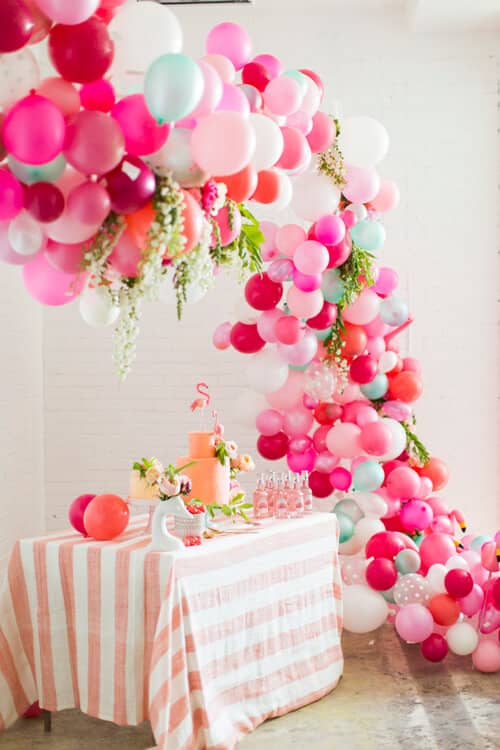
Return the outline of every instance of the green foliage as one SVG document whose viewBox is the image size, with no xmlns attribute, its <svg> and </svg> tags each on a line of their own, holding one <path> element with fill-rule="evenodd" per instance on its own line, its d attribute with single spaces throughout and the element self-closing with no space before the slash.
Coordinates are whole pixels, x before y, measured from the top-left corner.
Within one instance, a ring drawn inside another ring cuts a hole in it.
<svg viewBox="0 0 500 750">
<path fill-rule="evenodd" d="M 242 517 L 247 523 L 251 521 L 246 512 L 246 510 L 253 508 L 253 504 L 244 501 L 245 496 L 244 493 L 238 493 L 228 504 L 214 504 L 206 505 L 206 509 L 211 519 L 214 519 L 217 514 L 221 513 L 235 522 L 237 516 Z M 192 499 L 189 504 L 204 505 L 200 499 Z"/>
<path fill-rule="evenodd" d="M 365 287 L 370 286 L 374 283 L 372 264 L 375 256 L 352 242 L 352 250 L 350 256 L 338 269 L 340 277 L 344 285 L 344 295 L 342 299 L 338 304 L 338 310 L 342 310 L 354 301 L 354 300 Z"/>
<path fill-rule="evenodd" d="M 401 422 L 401 425 L 405 431 L 407 439 L 407 451 L 412 458 L 416 459 L 421 466 L 427 463 L 430 457 L 429 452 L 412 429 L 410 427 L 407 422 Z"/>
</svg>

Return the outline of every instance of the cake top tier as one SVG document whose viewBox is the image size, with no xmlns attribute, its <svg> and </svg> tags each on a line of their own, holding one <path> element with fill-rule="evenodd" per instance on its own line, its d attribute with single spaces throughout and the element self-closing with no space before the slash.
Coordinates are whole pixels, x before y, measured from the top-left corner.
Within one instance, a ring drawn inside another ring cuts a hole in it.
<svg viewBox="0 0 500 750">
<path fill-rule="evenodd" d="M 212 432 L 190 432 L 188 435 L 189 457 L 194 459 L 213 458 L 215 457 L 215 448 L 213 443 L 214 433 Z"/>
</svg>

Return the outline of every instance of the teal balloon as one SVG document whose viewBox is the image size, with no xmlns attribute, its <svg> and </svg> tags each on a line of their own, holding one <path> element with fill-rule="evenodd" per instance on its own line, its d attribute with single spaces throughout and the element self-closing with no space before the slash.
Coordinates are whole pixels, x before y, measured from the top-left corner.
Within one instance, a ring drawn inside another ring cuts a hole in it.
<svg viewBox="0 0 500 750">
<path fill-rule="evenodd" d="M 16 159 L 10 154 L 8 157 L 8 164 L 11 171 L 19 180 L 25 184 L 33 184 L 39 182 L 54 182 L 61 176 L 64 171 L 66 166 L 66 162 L 63 156 L 59 155 L 51 161 L 44 164 L 36 165 L 32 165 L 21 162 Z"/>
<path fill-rule="evenodd" d="M 364 515 L 360 508 L 354 499 L 350 498 L 345 498 L 337 503 L 334 508 L 332 512 L 336 514 L 339 513 L 343 514 L 347 516 L 352 520 L 354 524 L 361 519 Z"/>
<path fill-rule="evenodd" d="M 302 96 L 304 96 L 308 89 L 307 76 L 297 70 L 293 69 L 287 69 L 282 75 L 282 76 L 291 78 L 299 84 L 301 91 Z"/>
<path fill-rule="evenodd" d="M 421 563 L 420 555 L 414 550 L 410 549 L 404 549 L 395 556 L 395 564 L 398 571 L 404 575 L 415 573 L 420 569 Z"/>
<path fill-rule="evenodd" d="M 394 587 L 389 588 L 391 589 L 384 590 L 379 592 L 387 602 L 395 604 L 394 591 Z"/>
<path fill-rule="evenodd" d="M 353 486 L 355 490 L 365 492 L 371 492 L 380 488 L 384 481 L 385 476 L 382 467 L 377 461 L 371 460 L 367 460 L 357 466 L 353 473 Z"/>
<path fill-rule="evenodd" d="M 202 96 L 204 88 L 204 79 L 200 68 L 195 61 L 185 55 L 172 53 L 163 55 L 155 60 L 148 69 L 145 76 L 144 93 L 147 106 L 152 115 L 159 124 L 176 121 L 182 119 L 190 114 L 198 104 Z"/>
<path fill-rule="evenodd" d="M 387 376 L 383 373 L 378 373 L 370 383 L 364 384 L 359 388 L 365 397 L 371 400 L 375 400 L 383 397 L 386 393 L 389 385 Z"/>
<path fill-rule="evenodd" d="M 365 219 L 356 223 L 350 230 L 352 240 L 361 248 L 368 251 L 377 251 L 383 246 L 386 236 L 385 228 L 377 221 L 369 219 Z"/>
<path fill-rule="evenodd" d="M 413 535 L 412 539 L 414 543 L 418 546 L 420 546 L 421 543 L 425 537 L 425 535 L 423 534 L 418 534 L 414 536 Z"/>
<path fill-rule="evenodd" d="M 340 534 L 339 539 L 339 543 L 341 544 L 351 539 L 354 533 L 355 525 L 349 516 L 339 512 L 334 511 L 338 521 Z"/>
<path fill-rule="evenodd" d="M 397 296 L 391 295 L 381 301 L 379 312 L 382 321 L 388 325 L 393 327 L 401 325 L 408 320 L 409 314 L 409 310 L 407 304 Z"/>
<path fill-rule="evenodd" d="M 339 273 L 336 269 L 331 269 L 324 274 L 321 286 L 321 290 L 326 301 L 333 303 L 337 303 L 343 298 L 345 289 L 344 284 L 341 279 Z"/>
<path fill-rule="evenodd" d="M 289 369 L 293 371 L 300 372 L 304 372 L 309 367 L 310 363 L 310 362 L 304 365 L 289 365 Z"/>
<path fill-rule="evenodd" d="M 331 333 L 332 329 L 331 327 L 321 330 L 316 330 L 314 331 L 316 336 L 318 340 L 322 341 L 326 340 Z"/>
<path fill-rule="evenodd" d="M 481 552 L 481 548 L 484 543 L 493 541 L 491 537 L 484 535 L 478 535 L 471 541 L 470 545 L 470 549 L 477 552 Z"/>
</svg>

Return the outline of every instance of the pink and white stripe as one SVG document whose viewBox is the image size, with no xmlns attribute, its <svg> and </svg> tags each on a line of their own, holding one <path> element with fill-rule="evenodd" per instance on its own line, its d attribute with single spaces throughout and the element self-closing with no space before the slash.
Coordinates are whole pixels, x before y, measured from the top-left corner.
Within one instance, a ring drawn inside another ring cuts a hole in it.
<svg viewBox="0 0 500 750">
<path fill-rule="evenodd" d="M 135 518 L 120 539 L 104 543 L 88 540 L 69 532 L 18 542 L 11 555 L 8 578 L 0 594 L 0 729 L 7 727 L 35 700 L 51 712 L 76 706 L 88 714 L 120 724 L 135 725 L 149 718 L 160 750 L 228 750 L 266 718 L 277 716 L 320 698 L 335 686 L 342 672 L 341 631 L 341 587 L 337 554 L 337 528 L 334 515 L 318 514 L 300 520 L 272 522 L 255 535 L 218 538 L 175 555 L 147 550 L 150 538 L 143 534 L 145 518 Z"/>
</svg>

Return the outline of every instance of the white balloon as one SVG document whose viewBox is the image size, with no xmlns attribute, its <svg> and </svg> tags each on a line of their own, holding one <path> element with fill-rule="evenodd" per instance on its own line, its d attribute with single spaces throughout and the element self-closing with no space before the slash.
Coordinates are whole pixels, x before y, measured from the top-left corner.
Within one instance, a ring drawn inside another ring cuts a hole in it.
<svg viewBox="0 0 500 750">
<path fill-rule="evenodd" d="M 355 214 L 358 220 L 359 221 L 363 220 L 368 216 L 368 212 L 364 204 L 352 204 L 346 206 L 346 210 L 348 210 Z"/>
<path fill-rule="evenodd" d="M 312 79 L 306 76 L 307 89 L 299 109 L 312 117 L 318 111 L 321 100 L 321 94 L 317 85 Z"/>
<path fill-rule="evenodd" d="M 453 555 L 446 561 L 445 566 L 448 571 L 452 569 L 459 569 L 470 570 L 468 562 L 459 555 Z"/>
<path fill-rule="evenodd" d="M 379 372 L 384 373 L 390 372 L 396 365 L 398 361 L 398 357 L 396 353 L 390 350 L 387 350 L 381 354 L 378 364 L 378 368 Z"/>
<path fill-rule="evenodd" d="M 373 118 L 365 116 L 357 116 L 347 118 L 341 122 L 341 131 L 337 142 L 346 163 L 358 167 L 372 167 L 385 157 L 389 146 L 389 136 L 384 126 Z"/>
<path fill-rule="evenodd" d="M 314 174 L 307 172 L 297 177 L 293 180 L 293 194 L 291 206 L 296 215 L 301 219 L 309 221 L 315 221 L 325 215 L 333 213 L 339 204 L 340 196 L 340 191 L 326 175 L 318 174 Z"/>
<path fill-rule="evenodd" d="M 191 151 L 191 143 L 192 131 L 184 128 L 174 128 L 170 133 L 163 147 L 156 152 L 147 156 L 145 160 L 157 174 L 163 176 L 170 174 L 182 187 L 193 187 L 201 185 L 208 179 L 208 175 L 194 162 Z"/>
<path fill-rule="evenodd" d="M 444 582 L 445 577 L 448 571 L 445 565 L 437 563 L 430 566 L 427 572 L 427 576 L 426 576 L 430 589 L 433 594 L 444 593 L 446 589 Z"/>
<path fill-rule="evenodd" d="M 40 81 L 40 73 L 37 61 L 31 50 L 25 48 L 20 50 L 6 54 L 0 55 L 0 106 L 4 111 L 21 98 L 27 96 L 32 89 L 36 89 Z"/>
<path fill-rule="evenodd" d="M 175 15 L 167 8 L 150 0 L 128 5 L 119 12 L 111 22 L 108 28 L 115 45 L 115 55 L 110 75 L 137 74 L 144 73 L 154 60 L 165 53 L 179 53 L 182 48 L 182 29 Z"/>
<path fill-rule="evenodd" d="M 391 448 L 382 456 L 378 457 L 378 461 L 388 461 L 396 458 L 405 450 L 407 441 L 406 434 L 402 426 L 395 420 L 390 418 L 384 417 L 382 422 L 390 429 L 392 436 Z"/>
<path fill-rule="evenodd" d="M 26 210 L 22 210 L 16 217 L 12 219 L 9 225 L 7 235 L 9 243 L 14 251 L 25 256 L 31 256 L 38 252 L 44 244 L 45 240 L 45 236 L 41 226 Z"/>
<path fill-rule="evenodd" d="M 249 116 L 250 123 L 254 131 L 256 140 L 256 148 L 251 160 L 254 167 L 258 171 L 272 167 L 279 159 L 283 151 L 284 141 L 282 133 L 278 125 L 268 116 L 257 113 L 251 113 Z"/>
<path fill-rule="evenodd" d="M 79 299 L 79 308 L 81 316 L 87 324 L 96 327 L 104 327 L 113 324 L 117 319 L 120 313 L 120 308 L 114 305 L 108 290 L 102 287 L 86 288 Z"/>
<path fill-rule="evenodd" d="M 259 392 L 265 394 L 273 392 L 282 387 L 286 381 L 288 376 L 288 366 L 281 358 L 275 349 L 266 348 L 247 359 L 246 362 L 245 378 L 249 386 Z"/>
<path fill-rule="evenodd" d="M 367 492 L 356 492 L 354 499 L 367 518 L 379 519 L 387 513 L 387 505 L 379 494 Z"/>
<path fill-rule="evenodd" d="M 471 654 L 477 647 L 479 639 L 476 629 L 470 624 L 465 622 L 461 622 L 453 625 L 449 628 L 445 636 L 450 650 L 454 653 L 462 656 Z"/>
<path fill-rule="evenodd" d="M 361 551 L 365 546 L 367 542 L 373 534 L 386 530 L 382 521 L 372 518 L 368 518 L 362 517 L 356 524 L 353 536 L 347 541 L 339 545 L 339 550 L 341 554 L 351 555 Z"/>
<path fill-rule="evenodd" d="M 343 626 L 345 630 L 354 633 L 367 633 L 377 629 L 386 621 L 388 613 L 388 607 L 387 603 L 381 595 L 366 585 L 358 584 L 344 586 L 343 593 Z"/>
</svg>

